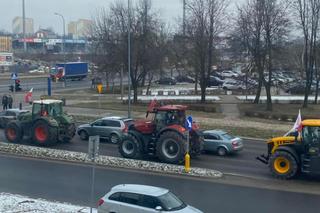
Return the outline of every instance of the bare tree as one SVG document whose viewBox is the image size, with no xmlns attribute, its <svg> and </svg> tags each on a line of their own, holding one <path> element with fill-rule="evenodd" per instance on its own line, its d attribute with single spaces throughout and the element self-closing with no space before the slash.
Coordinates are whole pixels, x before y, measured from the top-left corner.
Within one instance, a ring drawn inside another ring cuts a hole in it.
<svg viewBox="0 0 320 213">
<path fill-rule="evenodd" d="M 313 80 L 316 57 L 317 37 L 318 27 L 319 23 L 320 9 L 320 0 L 294 0 L 293 4 L 293 8 L 297 17 L 299 18 L 299 27 L 302 31 L 304 40 L 303 55 L 302 54 L 303 62 L 303 68 L 306 75 L 306 83 L 304 100 L 303 107 L 308 107 L 308 99 L 311 89 L 312 82 Z M 317 98 L 316 101 L 317 103 Z"/>
<path fill-rule="evenodd" d="M 201 102 L 204 103 L 206 96 L 207 80 L 209 77 L 211 72 L 214 52 L 214 44 L 213 46 L 214 38 L 217 37 L 225 29 L 227 21 L 226 16 L 226 9 L 228 5 L 228 2 L 224 0 L 191 0 L 186 3 L 186 30 L 187 36 L 192 44 L 193 65 L 196 73 L 196 80 L 199 74 L 200 79 L 201 95 Z"/>
<path fill-rule="evenodd" d="M 267 96 L 267 110 L 272 110 L 271 88 L 272 82 L 272 77 L 273 63 L 275 59 L 273 52 L 276 50 L 278 44 L 282 42 L 288 32 L 289 20 L 287 16 L 287 4 L 278 0 L 249 0 L 245 5 L 239 8 L 238 30 L 245 50 L 248 52 L 255 69 L 259 75 L 259 82 L 256 97 L 254 103 L 258 103 L 260 98 L 261 90 L 264 84 Z M 264 71 L 266 71 L 266 76 L 264 72 Z"/>
<path fill-rule="evenodd" d="M 165 42 L 166 36 L 165 31 L 162 30 L 164 25 L 158 17 L 158 15 L 151 10 L 151 0 L 140 0 L 137 4 L 132 7 L 130 24 L 131 44 L 131 50 L 130 54 L 131 60 L 130 69 L 131 67 L 131 74 L 130 78 L 134 94 L 133 102 L 137 102 L 138 89 L 142 84 L 143 86 L 147 75 L 152 79 L 152 72 L 158 69 L 161 65 L 164 58 L 163 43 Z M 93 34 L 98 47 L 99 52 L 105 54 L 105 69 L 111 69 L 116 72 L 118 72 L 122 69 L 128 69 L 128 44 L 127 40 L 128 36 L 128 9 L 121 0 L 111 5 L 108 11 L 104 10 L 99 14 L 97 14 Z"/>
</svg>

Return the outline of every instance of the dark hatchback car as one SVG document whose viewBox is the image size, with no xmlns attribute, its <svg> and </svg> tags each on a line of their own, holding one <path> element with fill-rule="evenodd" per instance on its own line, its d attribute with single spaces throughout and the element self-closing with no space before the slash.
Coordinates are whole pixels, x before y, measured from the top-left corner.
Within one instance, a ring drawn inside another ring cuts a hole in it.
<svg viewBox="0 0 320 213">
<path fill-rule="evenodd" d="M 109 140 L 110 142 L 115 144 L 118 143 L 124 133 L 127 132 L 128 128 L 131 124 L 133 120 L 131 119 L 119 117 L 113 116 L 115 117 L 105 117 L 97 120 L 91 123 L 87 124 L 80 125 L 77 130 L 77 134 L 79 135 L 82 140 L 86 140 L 91 136 L 99 135 L 101 138 Z"/>
<path fill-rule="evenodd" d="M 164 78 L 161 78 L 157 81 L 155 81 L 159 84 L 166 85 L 174 85 L 178 82 L 174 79 L 176 78 L 166 77 L 162 77 Z"/>
<path fill-rule="evenodd" d="M 186 75 L 180 75 L 175 78 L 177 82 L 181 82 L 182 84 L 182 82 L 191 83 L 195 83 L 195 79 L 190 76 Z"/>
<path fill-rule="evenodd" d="M 28 112 L 28 110 L 13 109 L 10 109 L 0 112 L 0 128 L 5 128 L 8 123 L 13 120 L 16 120 L 17 118 L 20 114 Z"/>
<path fill-rule="evenodd" d="M 214 86 L 221 86 L 224 82 L 223 80 L 218 77 L 214 76 L 210 76 L 210 77 L 207 82 L 207 86 L 209 87 Z"/>
</svg>

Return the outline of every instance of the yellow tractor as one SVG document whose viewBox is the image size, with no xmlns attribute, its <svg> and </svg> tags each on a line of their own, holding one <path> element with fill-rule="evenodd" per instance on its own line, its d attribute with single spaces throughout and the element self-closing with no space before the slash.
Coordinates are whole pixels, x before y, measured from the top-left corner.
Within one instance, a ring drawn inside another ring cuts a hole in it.
<svg viewBox="0 0 320 213">
<path fill-rule="evenodd" d="M 289 179 L 295 177 L 299 172 L 306 173 L 320 173 L 320 119 L 308 119 L 302 121 L 302 130 L 299 132 L 293 132 L 287 136 L 279 137 L 270 139 L 267 143 L 268 147 L 268 151 L 267 155 L 260 155 L 257 159 L 262 162 L 268 165 L 272 174 L 277 178 L 284 179 Z"/>
</svg>

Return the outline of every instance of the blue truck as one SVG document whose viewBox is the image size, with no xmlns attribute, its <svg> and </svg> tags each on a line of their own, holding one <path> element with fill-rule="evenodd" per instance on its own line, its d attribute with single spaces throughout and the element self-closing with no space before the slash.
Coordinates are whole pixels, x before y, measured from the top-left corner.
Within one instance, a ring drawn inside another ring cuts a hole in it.
<svg viewBox="0 0 320 213">
<path fill-rule="evenodd" d="M 87 77 L 88 73 L 88 63 L 82 62 L 70 62 L 66 63 L 62 63 L 56 64 L 56 66 L 52 68 L 51 67 L 50 74 L 51 79 L 55 81 L 60 80 L 60 81 L 67 80 L 81 80 Z"/>
</svg>

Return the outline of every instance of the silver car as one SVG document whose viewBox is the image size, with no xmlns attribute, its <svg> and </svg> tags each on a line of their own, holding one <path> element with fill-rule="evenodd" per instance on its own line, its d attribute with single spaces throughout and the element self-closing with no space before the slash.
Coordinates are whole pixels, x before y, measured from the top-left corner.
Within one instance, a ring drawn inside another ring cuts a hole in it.
<svg viewBox="0 0 320 213">
<path fill-rule="evenodd" d="M 82 140 L 87 140 L 89 136 L 99 135 L 102 138 L 104 138 L 108 140 L 112 143 L 118 143 L 123 133 L 125 133 L 128 129 L 128 127 L 133 120 L 127 118 L 117 117 L 113 116 L 115 117 L 105 117 L 97 120 L 91 123 L 78 126 L 77 130 L 77 134 L 79 135 Z"/>
<path fill-rule="evenodd" d="M 223 156 L 227 154 L 234 153 L 241 151 L 244 147 L 243 142 L 241 138 L 235 137 L 222 130 L 205 130 L 207 131 L 203 131 L 204 143 L 203 151 L 209 151 L 216 152 L 218 155 Z"/>
<path fill-rule="evenodd" d="M 152 186 L 131 184 L 121 184 L 113 187 L 110 192 L 100 199 L 98 203 L 98 213 L 157 213 L 161 212 L 182 213 L 201 213 L 203 212 L 193 207 L 186 204 L 177 197 L 167 189 Z"/>
</svg>

